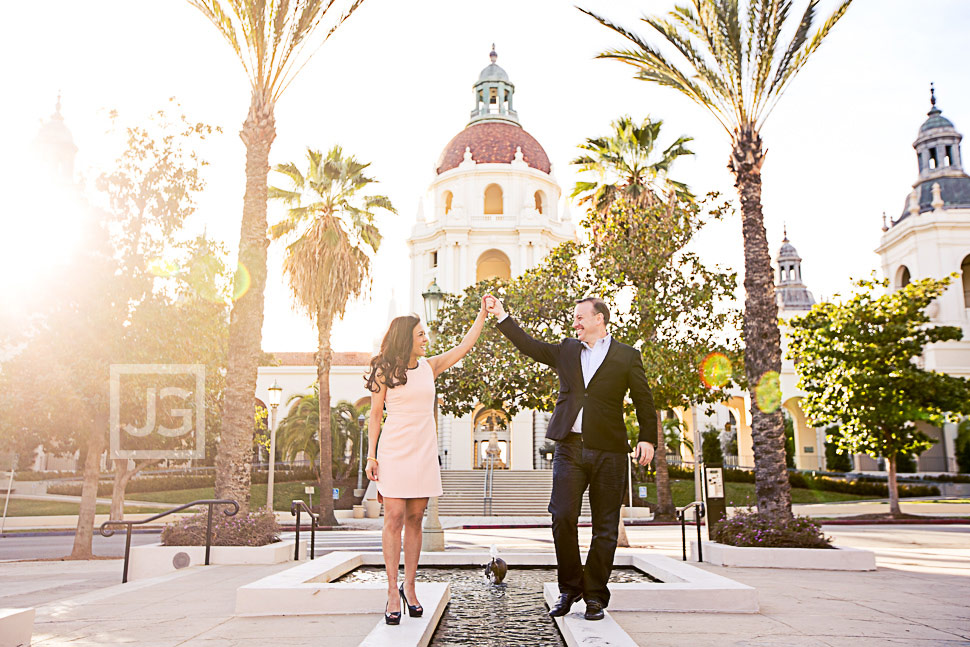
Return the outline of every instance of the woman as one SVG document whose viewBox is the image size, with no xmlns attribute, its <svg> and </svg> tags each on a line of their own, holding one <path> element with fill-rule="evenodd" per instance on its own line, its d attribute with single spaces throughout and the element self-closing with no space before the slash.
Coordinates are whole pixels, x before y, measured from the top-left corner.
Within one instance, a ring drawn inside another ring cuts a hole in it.
<svg viewBox="0 0 970 647">
<path fill-rule="evenodd" d="M 429 337 L 418 317 L 413 315 L 394 318 L 382 342 L 379 354 L 371 360 L 371 369 L 366 378 L 368 389 L 373 393 L 368 435 L 369 443 L 366 472 L 369 479 L 375 481 L 385 514 L 382 544 L 388 583 L 388 597 L 384 616 L 387 624 L 399 624 L 401 619 L 400 602 L 404 601 L 411 617 L 421 617 L 423 610 L 416 597 L 415 580 L 422 539 L 422 519 L 429 498 L 442 495 L 434 412 L 435 392 L 434 379 L 463 358 L 478 340 L 486 317 L 484 298 L 477 318 L 459 345 L 437 356 L 425 358 Z M 397 586 L 403 527 L 405 575 L 402 585 Z M 388 419 L 381 424 L 385 405 Z"/>
</svg>

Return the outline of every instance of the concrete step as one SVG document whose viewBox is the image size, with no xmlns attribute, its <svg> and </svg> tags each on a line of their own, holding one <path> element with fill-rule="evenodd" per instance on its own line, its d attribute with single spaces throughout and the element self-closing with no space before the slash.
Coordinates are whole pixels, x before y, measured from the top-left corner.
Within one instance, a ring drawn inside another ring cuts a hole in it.
<svg viewBox="0 0 970 647">
<path fill-rule="evenodd" d="M 493 472 L 491 511 L 492 516 L 533 516 L 547 514 L 552 488 L 552 470 L 514 471 L 501 470 Z M 442 475 L 444 494 L 439 500 L 439 511 L 441 515 L 454 516 L 482 515 L 485 509 L 483 500 L 485 476 L 484 470 L 443 470 Z M 590 515 L 588 495 L 584 495 L 581 515 Z"/>
</svg>

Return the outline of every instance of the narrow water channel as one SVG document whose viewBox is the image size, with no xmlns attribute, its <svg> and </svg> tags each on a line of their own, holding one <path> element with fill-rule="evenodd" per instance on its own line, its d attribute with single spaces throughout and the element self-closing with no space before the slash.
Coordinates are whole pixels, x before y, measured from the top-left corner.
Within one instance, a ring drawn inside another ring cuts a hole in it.
<svg viewBox="0 0 970 647">
<path fill-rule="evenodd" d="M 474 646 L 479 647 L 561 647 L 565 645 L 555 624 L 548 616 L 542 593 L 543 583 L 556 581 L 556 571 L 552 568 L 533 568 L 511 567 L 504 582 L 498 585 L 491 584 L 484 576 L 483 566 L 457 568 L 419 568 L 417 578 L 419 582 L 449 582 L 451 586 L 451 599 L 431 641 L 432 647 Z M 335 581 L 342 583 L 387 583 L 386 575 L 382 567 L 360 567 Z M 615 568 L 609 582 L 620 583 L 658 581 L 633 568 Z M 409 621 L 406 616 L 401 623 Z M 403 568 L 399 578 L 403 579 Z"/>
</svg>

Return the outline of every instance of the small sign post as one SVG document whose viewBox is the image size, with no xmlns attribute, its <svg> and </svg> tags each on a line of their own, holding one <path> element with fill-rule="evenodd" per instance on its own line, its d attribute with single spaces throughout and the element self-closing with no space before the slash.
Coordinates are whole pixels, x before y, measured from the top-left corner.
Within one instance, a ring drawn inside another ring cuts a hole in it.
<svg viewBox="0 0 970 647">
<path fill-rule="evenodd" d="M 309 496 L 309 506 L 312 510 L 313 506 L 312 501 L 312 497 L 315 492 L 315 486 L 309 485 L 311 486 L 305 486 L 304 492 Z"/>
<path fill-rule="evenodd" d="M 639 485 L 638 488 L 638 497 L 641 499 L 646 499 L 648 495 L 647 490 L 647 486 L 645 485 Z"/>
<path fill-rule="evenodd" d="M 333 500 L 338 500 L 340 496 L 339 488 L 334 487 L 336 488 L 333 488 L 332 496 Z"/>
<path fill-rule="evenodd" d="M 726 517 L 725 491 L 724 484 L 723 466 L 714 464 L 704 464 L 704 493 L 708 532 L 708 538 L 712 540 L 712 532 L 715 525 Z"/>
</svg>

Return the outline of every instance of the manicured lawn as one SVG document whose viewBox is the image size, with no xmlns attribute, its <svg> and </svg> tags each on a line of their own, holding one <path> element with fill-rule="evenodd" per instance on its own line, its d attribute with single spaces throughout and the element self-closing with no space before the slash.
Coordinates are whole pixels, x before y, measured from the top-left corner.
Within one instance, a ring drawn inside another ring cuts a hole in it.
<svg viewBox="0 0 970 647">
<path fill-rule="evenodd" d="M 7 517 L 23 516 L 46 516 L 77 515 L 79 511 L 79 503 L 52 501 L 31 500 L 11 498 L 7 511 Z M 162 509 L 126 506 L 125 514 L 144 512 L 158 512 Z M 100 503 L 96 508 L 96 514 L 108 514 L 110 507 Z M 0 496 L 0 512 L 2 512 L 4 498 Z"/>
<path fill-rule="evenodd" d="M 877 497 L 826 491 L 813 490 L 802 488 L 792 488 L 792 502 L 797 504 L 804 503 L 822 503 L 872 499 Z M 736 505 L 752 505 L 756 504 L 755 488 L 754 484 L 729 482 L 726 485 L 726 501 L 729 506 Z M 689 480 L 675 480 L 670 482 L 675 506 L 680 507 L 686 505 L 694 500 L 694 482 Z M 649 499 L 656 501 L 656 490 L 655 485 L 651 483 L 649 487 Z"/>
<path fill-rule="evenodd" d="M 126 498 L 130 500 L 149 501 L 176 505 L 202 499 L 209 499 L 214 498 L 214 487 L 138 493 L 129 494 Z M 304 492 L 305 483 L 300 482 L 274 483 L 274 509 L 280 511 L 288 511 L 292 500 L 301 499 L 309 503 L 309 498 Z M 265 506 L 267 490 L 267 484 L 256 484 L 251 487 L 251 507 L 258 508 Z M 313 495 L 314 502 L 318 502 L 318 492 Z"/>
</svg>

